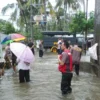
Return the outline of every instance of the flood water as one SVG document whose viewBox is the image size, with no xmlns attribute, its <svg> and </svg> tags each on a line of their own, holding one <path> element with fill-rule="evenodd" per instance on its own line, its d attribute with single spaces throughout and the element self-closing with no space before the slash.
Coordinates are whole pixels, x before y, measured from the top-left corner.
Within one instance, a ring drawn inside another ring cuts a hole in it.
<svg viewBox="0 0 100 100">
<path fill-rule="evenodd" d="M 72 84 L 72 93 L 65 96 L 62 95 L 60 89 L 61 73 L 58 71 L 57 66 L 57 55 L 55 54 L 49 53 L 45 53 L 43 58 L 42 59 L 38 57 L 38 54 L 36 53 L 35 63 L 36 64 L 32 65 L 30 75 L 31 73 L 31 82 L 27 83 L 22 83 L 20 84 L 18 80 L 18 73 L 13 75 L 11 69 L 6 71 L 5 74 L 0 81 L 0 100 L 100 100 L 100 79 L 96 77 L 93 73 L 91 74 L 92 73 L 81 72 L 80 70 L 80 76 L 76 76 L 75 72 L 73 75 Z"/>
</svg>

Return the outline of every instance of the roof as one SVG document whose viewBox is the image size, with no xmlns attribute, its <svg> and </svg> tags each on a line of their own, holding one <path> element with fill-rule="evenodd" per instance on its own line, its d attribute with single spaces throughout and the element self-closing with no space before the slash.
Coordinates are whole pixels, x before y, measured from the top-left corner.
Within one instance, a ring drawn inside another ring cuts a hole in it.
<svg viewBox="0 0 100 100">
<path fill-rule="evenodd" d="M 42 31 L 42 34 L 45 35 L 52 35 L 50 36 L 57 35 L 70 35 L 70 32 L 64 31 Z"/>
</svg>

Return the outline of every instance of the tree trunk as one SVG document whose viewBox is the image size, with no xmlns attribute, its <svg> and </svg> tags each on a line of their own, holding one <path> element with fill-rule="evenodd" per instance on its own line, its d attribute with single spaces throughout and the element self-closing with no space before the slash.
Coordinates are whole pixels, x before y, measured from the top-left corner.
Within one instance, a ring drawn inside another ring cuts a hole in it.
<svg viewBox="0 0 100 100">
<path fill-rule="evenodd" d="M 95 3 L 95 43 L 98 43 L 98 47 L 97 51 L 98 55 L 98 63 L 100 66 L 100 0 L 96 0 Z"/>
<path fill-rule="evenodd" d="M 92 63 L 93 63 L 92 67 L 93 65 L 92 69 L 93 67 L 94 71 L 99 78 L 100 76 L 100 5 L 99 7 L 100 3 L 100 0 L 95 0 L 95 32 L 94 36 L 95 34 L 94 39 L 95 37 L 94 42 L 97 43 L 98 43 L 97 52 L 98 60 L 96 61 L 93 60 Z"/>
</svg>

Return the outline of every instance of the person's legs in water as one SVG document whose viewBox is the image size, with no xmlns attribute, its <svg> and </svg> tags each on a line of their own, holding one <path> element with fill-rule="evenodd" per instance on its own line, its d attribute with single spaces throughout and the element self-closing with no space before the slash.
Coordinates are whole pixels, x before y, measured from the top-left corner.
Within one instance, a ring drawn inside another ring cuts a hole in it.
<svg viewBox="0 0 100 100">
<path fill-rule="evenodd" d="M 79 75 L 79 64 L 75 64 L 75 71 L 76 75 Z"/>
<path fill-rule="evenodd" d="M 16 72 L 16 61 L 14 60 L 12 60 L 12 63 L 13 71 Z"/>
<path fill-rule="evenodd" d="M 41 50 L 41 57 L 43 57 L 43 50 Z"/>
<path fill-rule="evenodd" d="M 2 69 L 0 67 L 0 79 L 2 75 Z"/>
<path fill-rule="evenodd" d="M 43 55 L 43 51 L 41 50 L 39 50 L 39 57 L 42 57 Z"/>
<path fill-rule="evenodd" d="M 65 94 L 73 92 L 72 91 L 71 85 L 72 75 L 74 74 L 70 73 L 63 73 L 62 75 L 61 88 L 62 94 Z"/>
<path fill-rule="evenodd" d="M 68 84 L 67 93 L 71 93 L 72 92 L 71 83 L 71 82 L 73 75 L 72 73 L 68 73 Z"/>
<path fill-rule="evenodd" d="M 24 75 L 24 70 L 21 70 L 20 68 L 19 73 L 19 81 L 20 83 L 24 83 L 25 82 Z"/>
<path fill-rule="evenodd" d="M 67 81 L 68 77 L 67 79 L 67 73 L 62 73 L 62 77 L 61 84 L 61 88 L 62 94 L 67 94 L 67 90 L 66 90 L 68 87 L 68 79 Z"/>
<path fill-rule="evenodd" d="M 24 71 L 25 75 L 25 80 L 26 82 L 30 82 L 30 71 L 28 70 L 26 70 Z"/>
</svg>

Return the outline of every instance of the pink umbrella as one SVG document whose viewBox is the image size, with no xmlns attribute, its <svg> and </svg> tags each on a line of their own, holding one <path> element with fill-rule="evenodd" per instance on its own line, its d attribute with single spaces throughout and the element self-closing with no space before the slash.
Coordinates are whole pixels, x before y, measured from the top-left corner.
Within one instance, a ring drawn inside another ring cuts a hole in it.
<svg viewBox="0 0 100 100">
<path fill-rule="evenodd" d="M 10 46 L 11 51 L 17 56 L 17 58 L 23 61 L 27 62 L 31 63 L 30 62 L 34 61 L 34 56 L 30 48 L 24 44 L 20 43 L 11 43 Z"/>
</svg>

